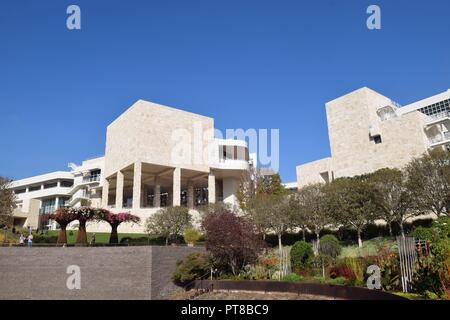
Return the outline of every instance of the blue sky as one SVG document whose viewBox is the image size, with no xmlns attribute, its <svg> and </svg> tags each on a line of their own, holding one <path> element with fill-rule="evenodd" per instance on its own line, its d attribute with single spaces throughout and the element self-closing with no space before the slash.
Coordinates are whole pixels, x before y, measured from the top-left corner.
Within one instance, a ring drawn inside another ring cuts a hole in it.
<svg viewBox="0 0 450 320">
<path fill-rule="evenodd" d="M 0 174 L 16 179 L 57 170 L 66 170 L 69 163 L 104 154 L 105 127 L 135 101 L 144 99 L 214 117 L 216 128 L 280 128 L 280 173 L 285 182 L 295 180 L 295 165 L 325 157 L 330 155 L 324 103 L 363 86 L 368 86 L 404 104 L 447 90 L 450 86 L 450 0 L 420 1 L 393 0 L 387 1 L 338 0 L 334 1 L 266 0 L 108 0 L 62 0 L 44 1 L 0 0 L 0 119 L 2 136 L 0 140 Z M 366 26 L 366 8 L 371 4 L 380 5 L 382 15 L 382 30 L 369 31 Z M 66 28 L 66 9 L 72 3 L 81 7 L 82 30 L 71 31 Z"/>
</svg>

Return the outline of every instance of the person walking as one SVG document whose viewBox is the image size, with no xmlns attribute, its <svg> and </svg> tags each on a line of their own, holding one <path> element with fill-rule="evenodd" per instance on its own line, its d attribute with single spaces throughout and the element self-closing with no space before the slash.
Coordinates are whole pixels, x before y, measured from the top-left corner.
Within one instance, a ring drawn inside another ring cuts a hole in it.
<svg viewBox="0 0 450 320">
<path fill-rule="evenodd" d="M 28 241 L 28 247 L 32 247 L 33 239 L 33 234 L 29 234 L 28 239 L 27 237 Z"/>
<path fill-rule="evenodd" d="M 95 246 L 96 241 L 96 237 L 95 233 L 93 233 L 90 244 L 91 246 Z"/>
<path fill-rule="evenodd" d="M 19 240 L 19 244 L 20 246 L 24 246 L 25 238 L 23 235 L 24 234 L 20 234 Z"/>
</svg>

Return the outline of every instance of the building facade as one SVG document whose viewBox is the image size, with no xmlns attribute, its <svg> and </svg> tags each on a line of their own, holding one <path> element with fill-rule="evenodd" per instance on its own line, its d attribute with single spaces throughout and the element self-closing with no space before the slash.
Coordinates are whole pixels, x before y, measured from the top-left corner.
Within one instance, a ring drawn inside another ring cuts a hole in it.
<svg viewBox="0 0 450 320">
<path fill-rule="evenodd" d="M 14 212 L 14 225 L 43 229 L 57 227 L 56 223 L 43 220 L 43 213 L 49 213 L 62 206 L 90 206 L 109 209 L 113 212 L 131 212 L 141 218 L 141 223 L 136 225 L 126 224 L 119 227 L 119 232 L 144 232 L 144 221 L 162 207 L 169 206 L 187 206 L 193 215 L 198 214 L 196 207 L 209 203 L 224 202 L 234 206 L 238 206 L 236 197 L 242 173 L 252 165 L 246 142 L 241 140 L 214 138 L 214 119 L 185 111 L 145 101 L 139 100 L 115 120 L 107 127 L 105 153 L 103 157 L 83 161 L 81 165 L 69 164 L 71 170 L 67 172 L 56 172 L 29 178 L 13 181 L 12 187 L 17 197 L 17 207 Z M 88 231 L 110 231 L 109 226 L 105 222 L 87 224 Z"/>
<path fill-rule="evenodd" d="M 403 107 L 387 97 L 365 87 L 326 103 L 326 108 L 331 156 L 326 158 L 297 166 L 296 170 L 298 188 L 313 183 L 325 183 L 340 177 L 353 176 L 372 172 L 385 167 L 396 168 L 402 168 L 413 158 L 418 157 L 432 148 L 447 148 L 450 144 L 450 90 Z"/>
</svg>

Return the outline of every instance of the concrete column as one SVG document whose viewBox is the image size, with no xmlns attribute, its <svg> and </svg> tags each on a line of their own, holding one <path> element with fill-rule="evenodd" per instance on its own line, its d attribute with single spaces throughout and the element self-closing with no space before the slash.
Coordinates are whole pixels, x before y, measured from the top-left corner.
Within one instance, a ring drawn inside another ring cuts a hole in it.
<svg viewBox="0 0 450 320">
<path fill-rule="evenodd" d="M 189 209 L 194 209 L 194 187 L 192 181 L 189 180 L 188 182 L 187 199 L 187 204 Z"/>
<path fill-rule="evenodd" d="M 141 204 L 141 190 L 142 186 L 141 182 L 142 178 L 142 163 L 140 162 L 135 162 L 134 165 L 133 189 L 133 200 L 132 205 L 133 209 L 139 209 Z"/>
<path fill-rule="evenodd" d="M 181 200 L 181 168 L 178 167 L 174 169 L 173 174 L 173 190 L 172 205 L 175 206 L 180 206 Z"/>
<path fill-rule="evenodd" d="M 59 203 L 59 197 L 56 197 L 55 200 L 55 210 L 58 209 Z"/>
<path fill-rule="evenodd" d="M 122 209 L 123 205 L 123 194 L 124 180 L 124 176 L 123 172 L 119 170 L 117 173 L 116 194 L 116 202 L 115 207 L 118 209 Z"/>
<path fill-rule="evenodd" d="M 158 176 L 155 177 L 154 194 L 153 203 L 153 207 L 158 208 L 161 206 L 160 203 L 161 188 L 159 178 Z"/>
<path fill-rule="evenodd" d="M 147 208 L 148 200 L 148 189 L 146 185 L 142 185 L 141 192 L 141 206 L 145 208 L 146 206 Z"/>
<path fill-rule="evenodd" d="M 216 202 L 215 177 L 213 170 L 212 172 L 211 170 L 208 176 L 208 202 L 210 203 L 214 203 Z"/>
<path fill-rule="evenodd" d="M 102 193 L 102 207 L 105 208 L 108 206 L 109 190 L 109 181 L 106 179 L 105 178 L 103 182 Z"/>
</svg>

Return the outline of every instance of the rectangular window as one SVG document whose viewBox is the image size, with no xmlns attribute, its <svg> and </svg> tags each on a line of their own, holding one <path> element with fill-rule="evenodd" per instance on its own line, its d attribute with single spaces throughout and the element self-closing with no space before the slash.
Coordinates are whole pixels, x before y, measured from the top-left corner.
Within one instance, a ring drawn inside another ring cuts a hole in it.
<svg viewBox="0 0 450 320">
<path fill-rule="evenodd" d="M 52 182 L 54 183 L 49 183 L 44 185 L 44 189 L 54 188 L 57 187 L 57 182 Z"/>
<path fill-rule="evenodd" d="M 373 139 L 376 145 L 377 144 L 381 144 L 382 142 L 381 136 L 380 135 L 376 135 L 378 136 L 373 137 Z"/>
<path fill-rule="evenodd" d="M 25 193 L 26 191 L 26 189 L 17 189 L 13 191 L 15 192 L 13 193 L 18 194 Z"/>
<path fill-rule="evenodd" d="M 30 186 L 29 189 L 30 192 L 40 190 L 41 188 L 41 186 L 39 185 L 37 186 Z"/>
</svg>

